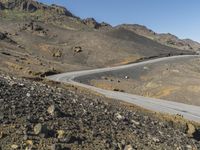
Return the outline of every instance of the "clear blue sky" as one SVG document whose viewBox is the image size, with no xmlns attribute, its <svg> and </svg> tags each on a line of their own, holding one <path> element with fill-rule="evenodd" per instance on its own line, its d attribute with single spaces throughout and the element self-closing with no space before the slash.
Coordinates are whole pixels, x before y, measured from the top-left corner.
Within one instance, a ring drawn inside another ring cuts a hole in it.
<svg viewBox="0 0 200 150">
<path fill-rule="evenodd" d="M 57 4 L 64 6 L 74 14 L 82 18 L 92 17 L 96 19 L 96 20 L 100 22 L 104 21 L 114 26 L 120 24 L 124 23 L 133 24 L 139 24 L 144 25 L 153 30 L 160 33 L 171 33 L 176 35 L 181 38 L 190 38 L 200 42 L 200 0 L 40 0 L 38 1 L 50 4 L 52 3 Z"/>
</svg>

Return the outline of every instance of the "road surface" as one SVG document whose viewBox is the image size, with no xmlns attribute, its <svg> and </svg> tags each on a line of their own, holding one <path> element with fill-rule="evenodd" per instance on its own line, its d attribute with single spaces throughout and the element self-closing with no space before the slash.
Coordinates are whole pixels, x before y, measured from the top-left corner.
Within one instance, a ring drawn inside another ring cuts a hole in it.
<svg viewBox="0 0 200 150">
<path fill-rule="evenodd" d="M 200 56 L 185 55 L 181 55 L 183 56 L 176 56 L 161 58 L 156 59 L 132 64 L 115 67 L 104 68 L 98 69 L 79 71 L 60 74 L 47 77 L 48 79 L 65 83 L 67 83 L 86 88 L 93 91 L 97 92 L 109 98 L 120 100 L 145 108 L 149 110 L 163 113 L 174 114 L 178 114 L 189 120 L 200 122 L 200 107 L 198 106 L 188 105 L 186 104 L 169 101 L 151 98 L 148 98 L 141 96 L 125 93 L 101 89 L 90 85 L 84 84 L 74 80 L 74 79 L 85 75 L 89 75 L 93 74 L 122 69 L 129 68 L 133 69 L 135 67 L 142 66 L 147 64 L 158 63 L 162 61 L 169 61 L 174 59 L 185 58 L 189 58 L 193 57 L 195 58 Z"/>
</svg>

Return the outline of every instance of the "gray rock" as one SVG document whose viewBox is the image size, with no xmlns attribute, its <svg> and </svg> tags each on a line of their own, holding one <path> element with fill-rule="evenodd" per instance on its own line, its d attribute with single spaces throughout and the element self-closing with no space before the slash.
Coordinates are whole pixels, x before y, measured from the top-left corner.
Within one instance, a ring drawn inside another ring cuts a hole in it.
<svg viewBox="0 0 200 150">
<path fill-rule="evenodd" d="M 26 96 L 29 97 L 32 95 L 29 93 L 27 93 Z"/>
<path fill-rule="evenodd" d="M 124 149 L 125 150 L 133 150 L 133 147 L 130 145 L 126 145 Z"/>
<path fill-rule="evenodd" d="M 12 144 L 14 145 L 11 145 L 11 149 L 18 149 L 20 147 L 16 144 Z"/>
<path fill-rule="evenodd" d="M 194 125 L 189 123 L 187 125 L 187 131 L 186 131 L 189 137 L 193 137 L 193 135 L 196 131 L 196 129 Z"/>
<path fill-rule="evenodd" d="M 34 128 L 34 134 L 37 135 L 38 135 L 43 132 L 44 128 L 44 126 L 40 123 L 39 123 L 35 125 Z"/>
<path fill-rule="evenodd" d="M 55 105 L 52 105 L 48 107 L 47 111 L 49 114 L 53 116 L 55 111 Z"/>
</svg>

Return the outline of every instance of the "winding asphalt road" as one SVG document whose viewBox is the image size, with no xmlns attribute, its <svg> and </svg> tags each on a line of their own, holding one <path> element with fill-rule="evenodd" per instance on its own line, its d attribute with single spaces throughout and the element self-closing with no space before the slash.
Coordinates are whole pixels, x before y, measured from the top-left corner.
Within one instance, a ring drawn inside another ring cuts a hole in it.
<svg viewBox="0 0 200 150">
<path fill-rule="evenodd" d="M 183 56 L 176 56 L 161 58 L 146 61 L 132 64 L 115 67 L 105 68 L 90 70 L 79 71 L 60 74 L 47 77 L 48 79 L 65 83 L 67 83 L 86 88 L 99 93 L 109 98 L 115 99 L 117 100 L 121 100 L 147 109 L 150 110 L 163 113 L 174 114 L 178 114 L 189 120 L 200 122 L 200 107 L 186 104 L 169 101 L 161 100 L 160 99 L 148 98 L 136 95 L 125 93 L 106 90 L 85 84 L 79 82 L 74 80 L 76 78 L 80 78 L 81 76 L 88 75 L 105 72 L 110 71 L 118 70 L 128 68 L 132 68 L 139 66 L 144 66 L 147 64 L 158 63 L 162 61 L 169 61 L 174 59 L 185 58 L 189 58 L 193 57 L 195 58 L 200 56 L 185 55 L 181 55 Z"/>
</svg>

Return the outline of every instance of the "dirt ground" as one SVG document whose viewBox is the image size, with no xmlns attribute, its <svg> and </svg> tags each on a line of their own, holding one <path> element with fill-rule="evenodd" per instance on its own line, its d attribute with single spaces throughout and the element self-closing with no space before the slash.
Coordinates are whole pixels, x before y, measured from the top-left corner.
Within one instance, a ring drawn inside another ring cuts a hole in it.
<svg viewBox="0 0 200 150">
<path fill-rule="evenodd" d="M 200 67 L 200 61 L 199 57 L 194 59 L 187 59 L 177 60 L 155 64 L 143 66 L 134 70 L 128 69 L 130 70 L 122 70 L 121 73 L 116 73 L 101 75 L 97 78 L 91 80 L 91 84 L 102 88 L 112 90 L 116 90 L 129 93 L 155 98 L 162 99 L 200 106 Z M 129 79 L 125 79 L 126 75 L 128 75 Z"/>
</svg>

